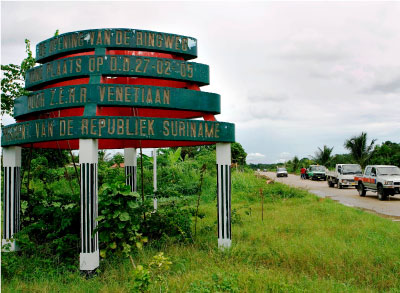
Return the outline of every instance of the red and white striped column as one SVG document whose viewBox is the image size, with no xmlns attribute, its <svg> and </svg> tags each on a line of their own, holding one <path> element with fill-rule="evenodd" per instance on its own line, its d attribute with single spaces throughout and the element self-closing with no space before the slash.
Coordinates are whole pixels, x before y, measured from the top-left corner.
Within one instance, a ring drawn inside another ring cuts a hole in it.
<svg viewBox="0 0 400 293">
<path fill-rule="evenodd" d="M 81 178 L 81 242 L 80 265 L 80 270 L 85 271 L 91 271 L 95 269 L 99 266 L 99 248 L 98 233 L 93 234 L 93 232 L 97 226 L 96 219 L 98 215 L 98 151 L 98 140 L 94 139 L 79 139 L 79 158 Z"/>
<path fill-rule="evenodd" d="M 6 251 L 16 251 L 18 248 L 13 238 L 15 233 L 19 232 L 20 226 L 20 201 L 21 179 L 21 147 L 4 147 L 3 150 L 3 219 L 2 247 L 7 246 Z"/>
<path fill-rule="evenodd" d="M 217 143 L 216 146 L 217 174 L 217 196 L 218 218 L 218 247 L 222 249 L 230 247 L 232 238 L 231 233 L 231 147 L 230 143 Z"/>
<path fill-rule="evenodd" d="M 137 152 L 136 148 L 125 148 L 124 151 L 124 160 L 126 181 L 126 185 L 132 186 L 131 187 L 131 191 L 136 193 L 137 189 Z"/>
</svg>

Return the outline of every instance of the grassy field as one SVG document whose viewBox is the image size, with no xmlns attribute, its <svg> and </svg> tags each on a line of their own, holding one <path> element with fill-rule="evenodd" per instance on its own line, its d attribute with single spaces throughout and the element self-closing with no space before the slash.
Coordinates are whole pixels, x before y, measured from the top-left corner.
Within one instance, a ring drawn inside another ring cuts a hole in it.
<svg viewBox="0 0 400 293">
<path fill-rule="evenodd" d="M 231 250 L 221 251 L 217 249 L 216 228 L 216 202 L 213 194 L 215 190 L 206 190 L 199 210 L 206 216 L 198 222 L 197 237 L 193 243 L 181 244 L 165 242 L 161 245 L 150 244 L 132 258 L 134 263 L 147 269 L 154 256 L 161 251 L 172 263 L 168 269 L 159 271 L 157 280 L 151 277 L 150 292 L 317 292 L 400 292 L 400 226 L 398 222 L 394 222 L 363 211 L 343 206 L 328 199 L 321 199 L 302 190 L 291 188 L 278 183 L 267 185 L 265 179 L 257 178 L 251 173 L 239 173 L 233 172 L 232 219 L 233 244 Z M 133 291 L 134 270 L 130 259 L 116 259 L 103 261 L 97 275 L 87 279 L 74 269 L 47 264 L 39 257 L 32 259 L 16 259 L 13 269 L 15 275 L 2 277 L 2 292 L 128 292 Z M 261 222 L 261 210 L 260 187 L 264 194 L 264 220 Z M 155 276 L 158 270 L 150 269 L 150 276 Z"/>
</svg>

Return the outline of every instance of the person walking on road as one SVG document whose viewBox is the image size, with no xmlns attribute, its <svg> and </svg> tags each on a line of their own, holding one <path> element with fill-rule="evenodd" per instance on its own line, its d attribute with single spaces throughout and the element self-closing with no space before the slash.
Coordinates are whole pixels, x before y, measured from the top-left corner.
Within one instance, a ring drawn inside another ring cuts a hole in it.
<svg viewBox="0 0 400 293">
<path fill-rule="evenodd" d="M 301 169 L 301 179 L 306 179 L 306 170 L 303 166 Z"/>
</svg>

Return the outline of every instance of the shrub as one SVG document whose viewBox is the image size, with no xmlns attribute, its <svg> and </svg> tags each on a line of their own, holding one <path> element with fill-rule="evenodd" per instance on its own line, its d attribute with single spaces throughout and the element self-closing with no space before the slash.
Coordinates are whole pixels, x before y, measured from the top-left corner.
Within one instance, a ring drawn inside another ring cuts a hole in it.
<svg viewBox="0 0 400 293">
<path fill-rule="evenodd" d="M 158 240 L 168 238 L 172 240 L 179 241 L 190 241 L 192 238 L 192 233 L 191 228 L 192 220 L 190 211 L 176 205 L 174 202 L 162 206 L 155 212 L 150 214 L 142 228 L 141 232 L 152 240 Z"/>
<path fill-rule="evenodd" d="M 147 239 L 143 237 L 139 231 L 143 215 L 150 211 L 150 202 L 146 201 L 143 203 L 138 200 L 140 194 L 130 191 L 130 186 L 125 185 L 124 177 L 117 177 L 114 183 L 106 183 L 101 186 L 99 193 L 99 209 L 98 226 L 101 255 L 103 258 L 112 253 L 122 253 L 128 256 L 136 247 L 141 248 L 143 242 L 147 242 Z"/>
<path fill-rule="evenodd" d="M 79 191 L 79 186 L 73 182 L 68 183 L 66 179 L 60 177 L 59 181 L 46 183 L 39 179 L 31 180 L 30 184 L 32 189 L 28 199 L 25 186 L 23 186 L 21 197 L 21 230 L 16 236 L 19 245 L 24 252 L 30 255 L 35 254 L 37 250 L 47 254 L 56 256 L 68 262 L 79 252 L 80 210 L 80 205 L 79 194 L 73 193 L 69 186 L 69 183 L 73 184 L 73 190 Z M 53 170 L 45 174 L 46 177 L 50 176 L 48 173 L 57 173 Z M 53 175 L 53 179 L 58 177 Z"/>
</svg>

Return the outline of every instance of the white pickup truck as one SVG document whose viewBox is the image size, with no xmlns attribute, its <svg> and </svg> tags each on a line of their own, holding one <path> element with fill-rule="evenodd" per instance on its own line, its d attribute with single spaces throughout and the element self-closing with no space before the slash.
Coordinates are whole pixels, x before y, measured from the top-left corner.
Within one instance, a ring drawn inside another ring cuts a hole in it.
<svg viewBox="0 0 400 293">
<path fill-rule="evenodd" d="M 341 189 L 344 187 L 348 187 L 352 186 L 357 187 L 357 182 L 353 179 L 357 175 L 362 175 L 362 171 L 360 165 L 356 164 L 336 164 L 335 170 L 331 171 L 328 170 L 326 173 L 327 182 L 329 187 L 334 187 L 336 183 L 337 187 L 337 188 Z"/>
<path fill-rule="evenodd" d="M 354 176 L 357 183 L 357 188 L 360 196 L 365 196 L 368 189 L 374 192 L 377 192 L 379 200 L 385 200 L 389 195 L 393 196 L 396 194 L 400 194 L 400 168 L 395 166 L 387 165 L 370 165 L 365 168 L 364 174 L 360 176 Z"/>
</svg>

